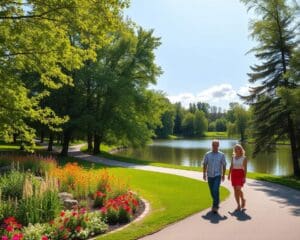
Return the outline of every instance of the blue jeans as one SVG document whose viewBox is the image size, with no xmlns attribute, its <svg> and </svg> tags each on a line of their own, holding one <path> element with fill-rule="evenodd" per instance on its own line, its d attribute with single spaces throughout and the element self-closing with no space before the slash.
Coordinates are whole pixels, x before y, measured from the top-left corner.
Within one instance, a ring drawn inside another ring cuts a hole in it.
<svg viewBox="0 0 300 240">
<path fill-rule="evenodd" d="M 221 176 L 217 176 L 213 177 L 208 177 L 208 182 L 210 191 L 213 201 L 213 208 L 219 208 L 219 189 L 221 181 Z"/>
</svg>

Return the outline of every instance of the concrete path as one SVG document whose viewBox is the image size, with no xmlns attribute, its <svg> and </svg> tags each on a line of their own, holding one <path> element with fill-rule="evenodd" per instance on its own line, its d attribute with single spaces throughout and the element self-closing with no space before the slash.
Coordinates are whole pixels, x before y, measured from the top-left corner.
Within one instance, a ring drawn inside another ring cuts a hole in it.
<svg viewBox="0 0 300 240">
<path fill-rule="evenodd" d="M 300 192 L 280 185 L 255 180 L 247 179 L 244 189 L 246 201 L 246 210 L 241 212 L 234 211 L 236 206 L 233 194 L 220 205 L 219 215 L 212 214 L 209 209 L 202 211 L 176 223 L 170 225 L 158 232 L 139 239 L 142 240 L 213 240 L 217 239 L 244 240 L 300 240 Z M 70 149 L 70 155 L 82 159 L 93 162 L 98 162 L 107 165 L 131 168 L 142 170 L 173 174 L 199 180 L 202 180 L 202 173 L 193 171 L 181 170 L 150 166 L 139 165 L 110 160 L 86 154 L 79 151 L 80 147 L 76 146 Z M 232 188 L 229 181 L 225 180 L 222 184 L 232 192 Z"/>
</svg>

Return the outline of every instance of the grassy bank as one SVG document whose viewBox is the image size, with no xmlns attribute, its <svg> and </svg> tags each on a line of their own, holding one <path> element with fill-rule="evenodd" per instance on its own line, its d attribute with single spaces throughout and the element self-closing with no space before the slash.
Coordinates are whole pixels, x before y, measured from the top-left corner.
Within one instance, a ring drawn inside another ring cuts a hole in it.
<svg viewBox="0 0 300 240">
<path fill-rule="evenodd" d="M 205 132 L 205 137 L 214 138 L 218 138 L 216 139 L 221 138 L 227 138 L 228 136 L 227 132 Z"/>
</svg>

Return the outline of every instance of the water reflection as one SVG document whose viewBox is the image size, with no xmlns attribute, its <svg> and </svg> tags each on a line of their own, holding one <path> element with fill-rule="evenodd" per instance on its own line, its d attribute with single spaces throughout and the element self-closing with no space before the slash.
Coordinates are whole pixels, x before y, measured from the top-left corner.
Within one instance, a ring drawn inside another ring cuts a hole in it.
<svg viewBox="0 0 300 240">
<path fill-rule="evenodd" d="M 187 166 L 195 166 L 193 167 L 201 166 L 204 154 L 210 149 L 211 144 L 211 140 L 204 139 L 202 140 L 160 140 L 156 141 L 152 144 L 140 149 L 129 149 L 118 153 L 119 155 L 128 156 L 140 159 L 158 162 Z M 251 144 L 245 144 L 245 148 L 249 161 L 248 167 L 249 171 L 256 172 L 268 173 L 276 175 L 285 175 L 292 174 L 292 158 L 289 146 L 279 146 L 275 152 L 269 153 L 261 153 L 255 158 L 251 158 L 254 146 Z M 224 139 L 220 141 L 220 150 L 225 153 L 227 161 L 229 165 L 232 155 L 232 147 L 239 141 L 232 139 Z"/>
</svg>

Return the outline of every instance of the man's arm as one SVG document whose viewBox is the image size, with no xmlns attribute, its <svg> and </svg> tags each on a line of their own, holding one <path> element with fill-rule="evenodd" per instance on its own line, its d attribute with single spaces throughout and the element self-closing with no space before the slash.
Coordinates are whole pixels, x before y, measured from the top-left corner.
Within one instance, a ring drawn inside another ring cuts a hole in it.
<svg viewBox="0 0 300 240">
<path fill-rule="evenodd" d="M 203 168 L 203 178 L 205 182 L 207 179 L 207 165 L 208 164 L 204 163 Z"/>
<path fill-rule="evenodd" d="M 223 155 L 222 160 L 222 181 L 226 180 L 225 179 L 226 168 L 226 164 L 225 155 Z"/>
<path fill-rule="evenodd" d="M 226 166 L 227 165 L 223 165 L 222 177 L 222 181 L 226 180 L 225 179 L 226 167 Z"/>
<path fill-rule="evenodd" d="M 208 160 L 207 153 L 204 157 L 203 166 L 203 178 L 205 182 L 207 179 L 207 168 Z"/>
</svg>

